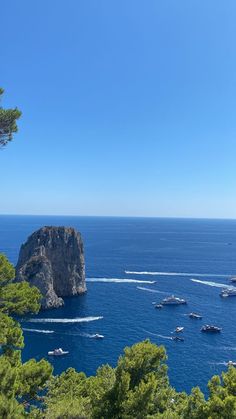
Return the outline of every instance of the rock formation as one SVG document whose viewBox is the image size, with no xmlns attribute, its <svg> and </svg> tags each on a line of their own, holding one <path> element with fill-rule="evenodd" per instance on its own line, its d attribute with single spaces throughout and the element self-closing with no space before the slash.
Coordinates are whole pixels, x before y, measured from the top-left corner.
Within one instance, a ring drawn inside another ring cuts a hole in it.
<svg viewBox="0 0 236 419">
<path fill-rule="evenodd" d="M 85 276 L 85 270 L 83 246 L 81 235 L 74 228 L 60 227 L 48 227 L 46 226 L 33 233 L 21 247 L 18 262 L 16 268 L 16 281 L 27 281 L 31 284 L 39 288 L 43 297 L 41 302 L 42 308 L 49 308 L 58 307 L 64 304 L 62 297 L 81 294 L 86 291 Z"/>
</svg>

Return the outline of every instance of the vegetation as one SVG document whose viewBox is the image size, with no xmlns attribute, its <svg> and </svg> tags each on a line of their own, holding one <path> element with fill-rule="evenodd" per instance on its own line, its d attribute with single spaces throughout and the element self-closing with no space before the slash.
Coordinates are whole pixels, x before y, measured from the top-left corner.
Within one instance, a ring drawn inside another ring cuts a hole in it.
<svg viewBox="0 0 236 419">
<path fill-rule="evenodd" d="M 20 117 L 21 116 L 21 112 L 16 108 L 5 109 L 1 107 L 0 108 L 0 148 L 5 147 L 8 142 L 12 140 L 13 136 L 13 134 L 17 132 L 18 131 L 17 122 L 16 122 Z M 0 90 L 0 101 L 4 91 L 1 87 Z"/>
<path fill-rule="evenodd" d="M 13 283 L 15 272 L 14 268 L 9 262 L 5 256 L 1 254 L 0 257 L 0 343 L 1 347 L 0 366 L 0 419 L 16 419 L 25 417 L 28 403 L 38 399 L 40 391 L 43 390 L 52 373 L 52 367 L 47 361 L 43 360 L 37 362 L 33 359 L 25 363 L 22 363 L 21 356 L 21 349 L 24 347 L 22 330 L 18 322 L 13 316 L 18 315 L 22 315 L 28 312 L 36 313 L 40 307 L 40 293 L 36 287 L 30 287 L 28 283 L 24 282 L 18 283 Z"/>
</svg>

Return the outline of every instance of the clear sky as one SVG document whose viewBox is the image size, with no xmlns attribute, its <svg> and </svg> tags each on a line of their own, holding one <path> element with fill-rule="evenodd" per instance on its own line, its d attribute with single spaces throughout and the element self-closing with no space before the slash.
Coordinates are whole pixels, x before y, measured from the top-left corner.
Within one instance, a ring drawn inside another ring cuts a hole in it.
<svg viewBox="0 0 236 419">
<path fill-rule="evenodd" d="M 212 217 L 236 218 L 236 0 L 39 0 L 1 0 L 0 86 L 5 88 L 3 107 L 18 106 L 23 113 L 16 139 L 4 150 L 0 152 L 0 173 L 1 179 L 0 214 L 47 214 Z"/>
</svg>

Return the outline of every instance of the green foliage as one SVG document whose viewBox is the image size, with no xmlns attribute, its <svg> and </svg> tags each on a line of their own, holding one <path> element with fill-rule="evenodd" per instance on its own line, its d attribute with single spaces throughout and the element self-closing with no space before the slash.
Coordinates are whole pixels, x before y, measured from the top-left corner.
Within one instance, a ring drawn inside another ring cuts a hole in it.
<svg viewBox="0 0 236 419">
<path fill-rule="evenodd" d="M 96 376 L 88 377 L 71 369 L 52 379 L 49 385 L 48 393 L 46 399 L 46 418 L 54 419 L 74 417 L 83 417 L 94 419 L 113 419 L 117 418 L 131 419 L 135 418 L 139 419 L 151 417 L 158 417 L 157 414 L 161 414 L 168 409 L 174 416 L 176 407 L 172 402 L 174 395 L 177 399 L 176 393 L 169 385 L 167 374 L 167 368 L 164 362 L 166 358 L 165 349 L 152 344 L 148 339 L 130 347 L 125 348 L 124 355 L 120 357 L 116 369 L 106 365 L 98 369 Z M 66 415 L 68 411 L 72 416 Z"/>
<path fill-rule="evenodd" d="M 5 285 L 13 280 L 15 276 L 15 270 L 12 264 L 9 262 L 4 254 L 0 254 L 0 284 L 1 286 Z"/>
<path fill-rule="evenodd" d="M 8 142 L 12 140 L 13 136 L 13 134 L 17 132 L 18 130 L 17 123 L 16 121 L 20 118 L 21 114 L 21 113 L 17 108 L 11 109 L 4 109 L 0 106 L 0 147 L 4 147 Z M 4 91 L 1 87 L 0 89 L 0 99 L 2 95 L 3 95 Z"/>
<path fill-rule="evenodd" d="M 25 409 L 26 404 L 29 400 L 36 399 L 39 392 L 43 390 L 52 373 L 52 367 L 47 361 L 43 360 L 37 362 L 33 359 L 23 364 L 21 360 L 21 350 L 24 345 L 23 334 L 19 323 L 9 315 L 21 315 L 30 312 L 38 312 L 40 305 L 40 293 L 36 287 L 30 287 L 28 283 L 24 282 L 20 283 L 14 283 L 15 270 L 5 256 L 1 254 L 0 257 L 0 343 L 1 347 L 0 366 L 0 418 L 24 418 L 26 414 Z"/>
<path fill-rule="evenodd" d="M 0 394 L 0 418 L 3 419 L 21 419 L 25 418 L 25 413 L 24 406 L 18 403 L 16 399 L 7 397 L 2 394 Z"/>
<path fill-rule="evenodd" d="M 18 372 L 19 384 L 18 391 L 18 395 L 25 396 L 31 399 L 36 397 L 37 393 L 43 389 L 45 384 L 51 375 L 52 373 L 52 367 L 47 361 L 43 359 L 38 362 L 34 359 L 31 359 L 19 367 Z"/>
<path fill-rule="evenodd" d="M 166 355 L 164 347 L 159 347 L 146 340 L 130 347 L 125 348 L 124 352 L 124 356 L 120 357 L 118 363 L 115 373 L 115 380 L 114 385 L 105 397 L 108 408 L 104 417 L 108 418 L 112 417 L 117 418 L 121 417 L 128 418 L 132 418 L 136 410 L 137 419 L 145 414 L 152 414 L 154 410 L 159 411 L 163 394 L 168 386 L 167 367 L 163 363 L 166 359 Z"/>
<path fill-rule="evenodd" d="M 28 312 L 38 312 L 40 305 L 40 294 L 39 290 L 35 287 L 31 287 L 27 282 L 23 282 L 17 283 L 12 282 L 15 276 L 15 271 L 13 265 L 7 260 L 6 255 L 0 254 L 0 313 L 22 315 Z"/>
<path fill-rule="evenodd" d="M 178 393 L 169 385 L 165 363 L 166 355 L 163 347 L 158 347 L 147 340 L 125 349 L 124 355 L 119 358 L 116 368 L 112 368 L 108 365 L 99 368 L 96 375 L 92 377 L 87 377 L 82 373 L 78 373 L 73 369 L 69 369 L 60 375 L 51 379 L 46 399 L 46 409 L 42 414 L 44 419 L 80 418 L 93 419 L 205 419 L 236 419 L 236 369 L 232 367 L 220 377 L 214 376 L 209 384 L 210 395 L 207 401 L 198 387 L 193 389 L 189 396 L 185 393 Z"/>
<path fill-rule="evenodd" d="M 217 419 L 220 417 L 227 419 L 236 418 L 236 369 L 233 367 L 229 367 L 227 373 L 222 373 L 221 377 L 217 376 L 213 376 L 208 385 L 210 393 L 210 396 L 205 408 L 206 416 L 213 419 Z"/>
</svg>

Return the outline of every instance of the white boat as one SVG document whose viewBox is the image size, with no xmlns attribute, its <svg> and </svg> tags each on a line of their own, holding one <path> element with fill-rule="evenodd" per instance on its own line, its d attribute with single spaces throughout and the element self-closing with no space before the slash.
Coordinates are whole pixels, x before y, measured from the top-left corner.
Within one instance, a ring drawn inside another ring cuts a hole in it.
<svg viewBox="0 0 236 419">
<path fill-rule="evenodd" d="M 227 365 L 229 366 L 233 366 L 236 367 L 236 362 L 234 361 L 228 361 Z"/>
<path fill-rule="evenodd" d="M 230 280 L 232 283 L 236 283 L 236 277 L 234 276 L 235 277 L 231 277 Z"/>
<path fill-rule="evenodd" d="M 164 298 L 161 302 L 162 305 L 176 305 L 187 304 L 187 302 L 183 299 L 176 297 L 173 295 L 169 296 L 171 297 Z"/>
<path fill-rule="evenodd" d="M 184 331 L 184 327 L 176 327 L 175 332 L 180 333 L 178 332 L 183 332 Z"/>
<path fill-rule="evenodd" d="M 222 331 L 222 328 L 216 327 L 218 326 L 210 325 L 204 325 L 203 327 L 202 325 L 201 331 L 203 332 L 214 333 L 218 333 Z"/>
<path fill-rule="evenodd" d="M 220 294 L 220 296 L 224 298 L 231 297 L 236 297 L 236 288 L 226 288 L 222 290 Z"/>
<path fill-rule="evenodd" d="M 104 337 L 104 335 L 99 334 L 95 334 L 93 337 L 93 338 L 98 339 L 103 339 Z"/>
<path fill-rule="evenodd" d="M 49 350 L 48 355 L 53 356 L 61 356 L 66 355 L 70 352 L 69 351 L 65 351 L 61 348 L 57 348 L 59 349 L 55 349 L 52 351 L 50 351 Z"/>
<path fill-rule="evenodd" d="M 196 313 L 192 312 L 189 314 L 189 316 L 190 318 L 195 319 L 202 319 L 202 316 Z"/>
</svg>

